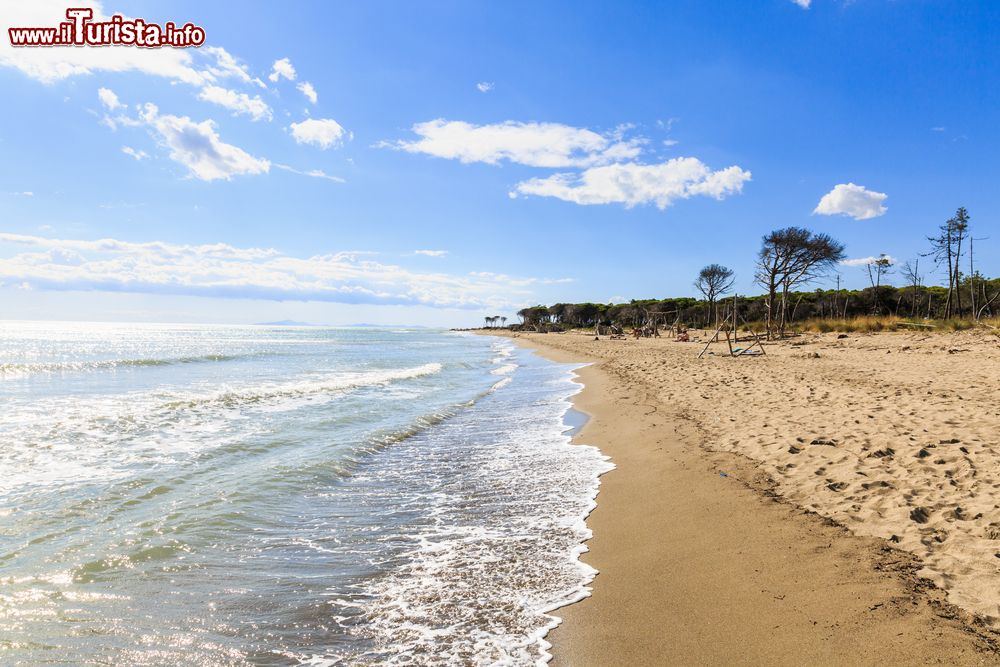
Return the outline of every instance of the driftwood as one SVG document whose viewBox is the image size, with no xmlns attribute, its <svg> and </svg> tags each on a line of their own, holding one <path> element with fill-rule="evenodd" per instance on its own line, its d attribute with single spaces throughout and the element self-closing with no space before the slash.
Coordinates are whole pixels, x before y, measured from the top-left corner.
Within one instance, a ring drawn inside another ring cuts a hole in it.
<svg viewBox="0 0 1000 667">
<path fill-rule="evenodd" d="M 766 351 L 760 337 L 750 326 L 749 322 L 738 312 L 736 295 L 734 295 L 732 312 L 727 312 L 725 317 L 698 356 L 699 360 L 705 355 L 712 344 L 717 341 L 720 333 L 725 331 L 726 338 L 730 356 L 737 357 L 747 355 L 751 356 L 766 355 Z M 734 342 L 739 342 L 738 329 L 738 320 L 742 322 L 752 337 L 754 342 L 746 348 L 741 349 L 732 347 Z M 759 352 L 753 352 L 754 345 L 759 348 Z"/>
</svg>

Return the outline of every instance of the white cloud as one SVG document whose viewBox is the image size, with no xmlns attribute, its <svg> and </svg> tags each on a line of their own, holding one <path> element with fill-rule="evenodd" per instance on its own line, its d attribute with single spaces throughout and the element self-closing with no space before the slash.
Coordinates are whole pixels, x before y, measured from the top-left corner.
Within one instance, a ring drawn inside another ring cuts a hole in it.
<svg viewBox="0 0 1000 667">
<path fill-rule="evenodd" d="M 276 168 L 296 174 L 309 177 L 325 179 L 333 182 L 342 183 L 347 182 L 343 178 L 325 173 L 324 171 L 318 169 L 306 170 L 299 170 L 287 165 L 274 163 L 272 166 Z"/>
<path fill-rule="evenodd" d="M 102 105 L 108 110 L 113 111 L 123 106 L 114 92 L 107 88 L 101 87 L 98 91 L 98 97 Z"/>
<path fill-rule="evenodd" d="M 414 253 L 416 255 L 420 255 L 439 258 L 447 255 L 449 251 L 445 250 L 415 250 Z"/>
<path fill-rule="evenodd" d="M 795 4 L 805 9 L 809 9 L 811 4 L 811 0 L 792 0 Z"/>
<path fill-rule="evenodd" d="M 298 123 L 291 123 L 289 127 L 296 142 L 300 144 L 313 144 L 325 149 L 341 145 L 345 137 L 349 135 L 339 123 L 332 119 L 308 119 Z"/>
<path fill-rule="evenodd" d="M 88 240 L 58 239 L 0 233 L 0 280 L 11 285 L 26 281 L 39 290 L 105 291 L 257 299 L 417 305 L 454 308 L 508 307 L 513 304 L 533 301 L 532 287 L 543 282 L 534 278 L 521 278 L 487 272 L 461 275 L 413 271 L 394 265 L 377 262 L 359 253 L 335 253 L 298 257 L 269 248 L 240 248 L 222 244 L 192 246 L 158 242 L 138 243 L 112 239 Z"/>
<path fill-rule="evenodd" d="M 2 194 L 13 196 L 18 196 L 33 197 L 34 193 L 31 191 L 15 191 L 13 192 L 6 192 Z"/>
<path fill-rule="evenodd" d="M 476 88 L 482 93 L 486 93 L 492 91 L 496 85 L 492 82 L 487 82 L 483 81 L 476 84 Z"/>
<path fill-rule="evenodd" d="M 122 147 L 122 152 L 138 161 L 149 157 L 148 154 L 141 150 L 137 150 L 127 145 Z"/>
<path fill-rule="evenodd" d="M 296 76 L 296 71 L 290 60 L 286 57 L 275 61 L 273 64 L 271 73 L 268 77 L 270 81 L 277 82 L 282 78 L 289 80 L 295 80 Z"/>
<path fill-rule="evenodd" d="M 147 102 L 141 116 L 142 120 L 151 128 L 158 139 L 170 152 L 171 159 L 185 166 L 192 177 L 207 181 L 221 179 L 228 180 L 237 175 L 249 175 L 267 173 L 270 167 L 269 160 L 254 157 L 237 147 L 221 141 L 215 129 L 215 123 L 210 120 L 197 123 L 188 118 L 171 115 L 160 115 L 156 106 Z"/>
<path fill-rule="evenodd" d="M 719 199 L 742 191 L 743 184 L 751 179 L 751 173 L 735 165 L 715 172 L 697 158 L 674 158 L 660 164 L 645 165 L 632 163 L 608 165 L 590 168 L 580 174 L 562 173 L 543 178 L 535 178 L 518 184 L 509 196 L 528 195 L 553 197 L 582 205 L 620 203 L 629 208 L 642 204 L 654 204 L 662 210 L 677 200 L 698 196 L 707 196 Z"/>
<path fill-rule="evenodd" d="M 849 267 L 853 267 L 873 265 L 881 258 L 888 259 L 890 265 L 894 265 L 898 263 L 896 259 L 888 255 L 884 255 L 879 257 L 872 256 L 860 258 L 855 258 L 845 259 L 840 262 L 841 265 Z"/>
<path fill-rule="evenodd" d="M 312 84 L 308 82 L 304 82 L 297 84 L 297 88 L 312 104 L 316 104 L 318 100 L 318 95 Z"/>
<path fill-rule="evenodd" d="M 200 49 L 216 58 L 215 63 L 205 69 L 217 79 L 235 78 L 244 83 L 256 85 L 261 88 L 267 87 L 259 78 L 252 77 L 247 67 L 241 64 L 230 54 L 224 49 L 220 47 L 205 46 Z"/>
<path fill-rule="evenodd" d="M 270 107 L 258 96 L 251 97 L 246 94 L 214 85 L 210 85 L 203 88 L 197 97 L 201 100 L 209 102 L 231 110 L 237 114 L 249 115 L 255 121 L 272 119 L 272 112 Z"/>
<path fill-rule="evenodd" d="M 538 167 L 586 167 L 634 158 L 640 154 L 643 139 L 625 140 L 622 136 L 624 127 L 607 134 L 600 134 L 591 130 L 554 123 L 546 123 L 506 121 L 501 123 L 478 126 L 466 122 L 438 119 L 413 125 L 411 130 L 421 138 L 413 141 L 383 142 L 378 145 L 469 163 L 480 162 L 490 164 L 498 164 L 504 161 Z"/>
<path fill-rule="evenodd" d="M 884 193 L 874 192 L 853 183 L 837 184 L 830 192 L 823 196 L 813 213 L 823 215 L 846 215 L 858 220 L 871 219 L 885 214 L 888 209 L 882 204 L 889 196 Z"/>
</svg>

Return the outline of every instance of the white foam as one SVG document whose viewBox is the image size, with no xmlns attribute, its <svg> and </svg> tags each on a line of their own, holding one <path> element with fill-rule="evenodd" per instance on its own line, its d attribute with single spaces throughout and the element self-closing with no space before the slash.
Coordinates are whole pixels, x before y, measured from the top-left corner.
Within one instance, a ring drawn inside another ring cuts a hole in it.
<svg viewBox="0 0 1000 667">
<path fill-rule="evenodd" d="M 363 587 L 365 621 L 355 629 L 376 647 L 363 655 L 339 655 L 347 663 L 491 664 L 496 665 L 544 664 L 551 658 L 545 636 L 561 620 L 551 612 L 590 595 L 589 585 L 598 572 L 579 559 L 591 534 L 584 521 L 596 504 L 600 475 L 614 467 L 595 447 L 572 445 L 562 423 L 572 395 L 581 389 L 565 366 L 536 366 L 506 399 L 495 393 L 478 402 L 474 409 L 443 424 L 425 438 L 416 438 L 394 453 L 419 457 L 419 479 L 437 480 L 431 494 L 402 466 L 391 473 L 392 481 L 380 480 L 382 486 L 413 489 L 413 497 L 401 498 L 398 503 L 422 508 L 428 522 L 418 524 L 415 535 L 392 535 L 387 541 L 410 543 L 393 561 L 401 564 Z M 522 371 L 494 384 L 510 386 Z"/>
<path fill-rule="evenodd" d="M 197 389 L 138 392 L 81 398 L 73 395 L 54 397 L 38 403 L 23 403 L 0 414 L 0 424 L 10 445 L 0 461 L 0 495 L 21 488 L 125 478 L 131 466 L 168 463 L 177 458 L 237 443 L 267 427 L 263 417 L 332 401 L 354 390 L 373 387 L 392 387 L 395 383 L 438 374 L 444 366 L 436 362 L 405 368 L 321 374 L 313 379 L 249 383 L 237 386 Z"/>
<path fill-rule="evenodd" d="M 492 386 L 489 391 L 491 393 L 499 390 L 508 385 L 512 382 L 512 378 L 508 377 L 500 380 L 493 385 Z"/>
</svg>

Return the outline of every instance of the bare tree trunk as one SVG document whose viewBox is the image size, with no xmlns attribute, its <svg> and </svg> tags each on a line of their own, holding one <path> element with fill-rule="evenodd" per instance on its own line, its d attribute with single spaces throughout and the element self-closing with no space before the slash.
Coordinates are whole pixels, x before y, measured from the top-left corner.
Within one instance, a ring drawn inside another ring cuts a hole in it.
<svg viewBox="0 0 1000 667">
<path fill-rule="evenodd" d="M 969 277 L 970 303 L 971 313 L 974 319 L 978 321 L 979 318 L 976 306 L 975 285 L 974 280 L 975 275 L 974 268 L 973 245 L 974 240 L 970 234 L 969 243 L 969 256 L 970 268 Z"/>
<path fill-rule="evenodd" d="M 837 307 L 838 303 L 838 299 L 840 294 L 841 277 L 839 273 L 837 275 L 837 290 L 834 296 L 833 313 L 834 319 L 839 312 Z"/>
<path fill-rule="evenodd" d="M 962 239 L 962 234 L 959 232 L 956 242 L 955 267 L 955 272 L 954 285 L 956 301 L 956 313 L 958 317 L 962 316 L 961 288 L 960 285 L 960 263 Z"/>
<path fill-rule="evenodd" d="M 953 265 L 952 252 L 952 231 L 950 225 L 946 237 L 947 241 L 946 252 L 946 256 L 948 267 L 948 296 L 945 304 L 944 319 L 950 319 L 952 303 L 952 293 L 954 289 L 954 278 L 955 274 Z"/>
<path fill-rule="evenodd" d="M 794 322 L 797 309 L 802 299 L 801 293 L 795 304 L 790 315 L 789 320 L 790 322 Z"/>
<path fill-rule="evenodd" d="M 787 312 L 787 304 L 788 286 L 787 282 L 783 282 L 782 286 L 780 319 L 779 332 L 779 340 L 784 339 L 785 331 Z"/>
<path fill-rule="evenodd" d="M 769 282 L 769 290 L 766 305 L 766 326 L 767 330 L 766 335 L 767 339 L 770 340 L 774 329 L 774 320 L 775 322 L 774 312 L 775 302 L 777 294 L 777 288 L 773 278 L 773 276 Z"/>
</svg>

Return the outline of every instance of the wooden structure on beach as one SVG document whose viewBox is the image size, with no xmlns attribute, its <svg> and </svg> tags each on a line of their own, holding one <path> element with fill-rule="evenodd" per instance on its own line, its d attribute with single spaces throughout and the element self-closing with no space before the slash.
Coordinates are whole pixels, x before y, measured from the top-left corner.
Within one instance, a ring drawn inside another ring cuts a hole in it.
<svg viewBox="0 0 1000 667">
<path fill-rule="evenodd" d="M 731 306 L 727 306 L 725 317 L 719 323 L 715 332 L 698 356 L 699 360 L 705 355 L 712 344 L 718 341 L 721 333 L 725 333 L 730 356 L 736 357 L 766 355 L 762 340 L 753 330 L 748 321 L 738 313 L 738 296 L 734 294 Z M 746 348 L 734 347 L 734 343 L 739 343 L 738 326 L 741 321 L 752 337 L 752 343 Z M 759 350 L 754 352 L 755 346 Z"/>
</svg>

